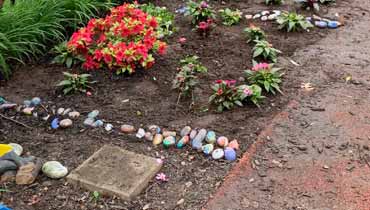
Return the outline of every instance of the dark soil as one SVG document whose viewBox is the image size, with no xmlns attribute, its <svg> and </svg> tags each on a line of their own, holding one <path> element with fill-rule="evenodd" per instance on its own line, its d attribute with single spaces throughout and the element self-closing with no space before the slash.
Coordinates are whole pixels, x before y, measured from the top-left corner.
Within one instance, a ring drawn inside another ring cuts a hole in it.
<svg viewBox="0 0 370 210">
<path fill-rule="evenodd" d="M 138 72 L 130 77 L 120 78 L 112 78 L 108 72 L 98 71 L 92 72 L 94 80 L 99 81 L 94 87 L 93 95 L 89 97 L 82 94 L 64 96 L 54 87 L 63 77 L 61 72 L 69 70 L 61 66 L 52 65 L 45 61 L 35 64 L 29 64 L 16 70 L 9 82 L 0 84 L 0 95 L 11 101 L 20 103 L 35 96 L 41 97 L 49 110 L 61 107 L 75 109 L 86 115 L 90 110 L 99 109 L 103 120 L 113 123 L 117 128 L 123 123 L 132 124 L 137 127 L 156 124 L 166 128 L 179 130 L 185 125 L 213 129 L 218 134 L 238 139 L 241 147 L 240 156 L 255 140 L 256 136 L 278 111 L 283 109 L 288 101 L 294 96 L 301 81 L 294 79 L 294 69 L 285 69 L 286 74 L 283 86 L 284 95 L 268 96 L 259 109 L 251 104 L 221 113 L 215 112 L 214 108 L 207 105 L 208 97 L 211 93 L 210 86 L 215 79 L 239 79 L 246 68 L 251 67 L 251 45 L 248 45 L 242 32 L 248 23 L 244 20 L 236 26 L 226 27 L 219 24 L 208 38 L 202 38 L 193 32 L 188 19 L 178 14 L 176 21 L 179 31 L 168 40 L 170 47 L 167 56 L 158 58 L 153 68 L 146 72 Z M 166 150 L 161 147 L 154 147 L 151 143 L 138 140 L 133 136 L 123 135 L 116 131 L 109 134 L 103 129 L 85 129 L 82 124 L 84 117 L 74 122 L 74 127 L 67 130 L 51 131 L 47 122 L 10 111 L 5 114 L 35 128 L 31 130 L 1 119 L 0 124 L 0 143 L 15 142 L 21 144 L 28 153 L 46 160 L 58 160 L 73 170 L 102 146 L 106 144 L 117 145 L 128 150 L 155 157 L 164 157 L 164 166 L 162 170 L 169 178 L 169 182 L 161 184 L 155 181 L 134 201 L 127 202 L 111 197 L 105 197 L 94 203 L 88 191 L 68 185 L 65 180 L 52 180 L 40 174 L 34 185 L 26 186 L 18 186 L 12 183 L 5 186 L 9 191 L 0 195 L 1 201 L 16 210 L 35 209 L 39 210 L 54 209 L 76 210 L 81 209 L 121 209 L 140 210 L 148 204 L 150 209 L 200 209 L 214 191 L 222 182 L 224 177 L 235 163 L 220 161 L 214 161 L 188 148 Z M 196 91 L 196 105 L 189 111 L 190 100 L 183 100 L 176 106 L 178 93 L 170 88 L 180 59 L 187 55 L 198 55 L 209 71 L 207 75 L 201 78 L 201 85 Z M 327 30 L 314 29 L 307 33 L 287 33 L 279 31 L 275 23 L 256 21 L 253 23 L 260 26 L 268 33 L 268 40 L 277 48 L 283 51 L 283 57 L 289 57 L 297 50 L 314 43 L 326 35 Z M 250 0 L 241 0 L 237 1 L 211 1 L 217 10 L 225 7 L 238 8 L 245 13 L 255 13 L 270 8 Z M 184 2 L 175 0 L 159 1 L 153 2 L 168 7 L 172 12 Z M 178 37 L 185 37 L 188 41 L 182 46 L 177 43 Z M 28 206 L 34 196 L 40 197 L 40 201 Z M 183 205 L 175 206 L 180 199 L 186 199 Z M 72 72 L 81 72 L 77 68 Z M 290 9 L 286 6 L 279 9 Z M 279 66 L 284 67 L 284 61 Z M 45 60 L 50 61 L 50 56 Z"/>
</svg>

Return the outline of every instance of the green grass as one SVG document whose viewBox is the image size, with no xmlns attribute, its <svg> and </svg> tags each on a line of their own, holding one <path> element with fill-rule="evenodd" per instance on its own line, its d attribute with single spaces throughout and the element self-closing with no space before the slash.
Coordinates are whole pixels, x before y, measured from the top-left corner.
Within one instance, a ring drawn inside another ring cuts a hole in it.
<svg viewBox="0 0 370 210">
<path fill-rule="evenodd" d="M 112 5 L 111 1 L 97 0 L 17 0 L 15 5 L 5 4 L 0 11 L 0 72 L 4 78 L 8 78 L 11 72 L 11 65 L 15 65 L 18 63 L 23 63 L 34 59 L 48 51 L 52 45 L 65 39 L 68 34 L 76 29 L 91 18 L 96 15 L 101 11 L 109 9 Z"/>
</svg>

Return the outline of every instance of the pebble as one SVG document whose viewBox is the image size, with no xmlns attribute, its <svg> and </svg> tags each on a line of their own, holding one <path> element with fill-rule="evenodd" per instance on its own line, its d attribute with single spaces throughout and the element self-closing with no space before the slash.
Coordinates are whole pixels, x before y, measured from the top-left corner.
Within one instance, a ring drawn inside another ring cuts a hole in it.
<svg viewBox="0 0 370 210">
<path fill-rule="evenodd" d="M 143 128 L 139 128 L 136 134 L 136 137 L 141 139 L 142 138 L 146 135 L 144 134 L 146 134 L 144 129 Z"/>
<path fill-rule="evenodd" d="M 219 148 L 217 149 L 215 149 L 212 153 L 212 158 L 216 160 L 220 159 L 224 157 L 224 150 Z"/>
<path fill-rule="evenodd" d="M 227 146 L 235 150 L 239 150 L 239 144 L 237 140 L 235 139 L 231 141 Z"/>
<path fill-rule="evenodd" d="M 33 106 L 37 106 L 41 104 L 41 99 L 38 97 L 34 97 L 33 99 L 32 97 L 31 104 Z"/>
<path fill-rule="evenodd" d="M 105 130 L 108 132 L 112 130 L 114 126 L 111 124 L 109 123 L 105 125 Z"/>
<path fill-rule="evenodd" d="M 131 125 L 129 125 L 125 124 L 121 126 L 121 132 L 126 133 L 133 133 L 135 131 L 135 127 Z"/>
<path fill-rule="evenodd" d="M 65 109 L 63 108 L 58 108 L 57 113 L 58 115 L 62 115 Z"/>
<path fill-rule="evenodd" d="M 268 16 L 267 19 L 269 20 L 273 20 L 277 19 L 278 15 L 276 14 L 272 14 Z"/>
<path fill-rule="evenodd" d="M 253 19 L 257 19 L 261 17 L 261 14 L 255 14 L 253 17 Z"/>
<path fill-rule="evenodd" d="M 229 147 L 227 147 L 227 149 L 226 147 L 224 151 L 225 155 L 225 159 L 229 161 L 235 161 L 236 159 L 236 154 L 235 150 Z"/>
<path fill-rule="evenodd" d="M 158 145 L 162 143 L 163 139 L 163 136 L 161 134 L 157 134 L 154 136 L 153 143 L 154 145 Z"/>
<path fill-rule="evenodd" d="M 72 120 L 68 119 L 65 119 L 61 120 L 59 124 L 60 126 L 60 127 L 64 128 L 68 128 L 68 127 L 72 126 L 73 123 Z"/>
<path fill-rule="evenodd" d="M 206 140 L 207 142 L 212 144 L 216 142 L 216 133 L 213 131 L 208 131 L 206 138 Z"/>
<path fill-rule="evenodd" d="M 88 114 L 88 118 L 95 118 L 99 115 L 99 111 L 98 110 L 94 110 Z"/>
<path fill-rule="evenodd" d="M 214 145 L 212 144 L 207 144 L 203 146 L 202 145 L 202 150 L 204 154 L 209 155 L 213 152 L 214 148 Z"/>
<path fill-rule="evenodd" d="M 23 104 L 27 107 L 31 106 L 32 102 L 30 100 L 26 100 L 22 102 L 24 103 Z"/>
<path fill-rule="evenodd" d="M 12 150 L 19 156 L 21 156 L 23 152 L 23 147 L 20 145 L 16 143 L 9 143 L 8 145 L 12 147 L 13 148 Z"/>
<path fill-rule="evenodd" d="M 146 132 L 144 138 L 148 141 L 153 141 L 153 134 L 150 132 Z"/>
<path fill-rule="evenodd" d="M 314 25 L 320 28 L 326 28 L 328 26 L 327 22 L 323 21 L 316 21 L 315 20 Z"/>
<path fill-rule="evenodd" d="M 339 22 L 335 21 L 328 21 L 328 28 L 334 29 L 339 27 L 338 26 L 341 24 Z"/>
<path fill-rule="evenodd" d="M 150 125 L 148 128 L 150 132 L 154 133 L 152 134 L 160 133 L 161 131 L 160 127 L 156 125 Z"/>
<path fill-rule="evenodd" d="M 51 127 L 52 129 L 56 129 L 59 128 L 59 120 L 60 119 L 56 118 L 54 119 L 53 119 L 51 123 Z"/>
<path fill-rule="evenodd" d="M 201 150 L 203 145 L 202 142 L 193 140 L 192 143 L 192 148 L 196 150 Z"/>
<path fill-rule="evenodd" d="M 176 146 L 176 147 L 180 149 L 184 147 L 185 145 L 189 143 L 190 139 L 190 137 L 188 136 L 183 136 L 178 142 Z"/>
<path fill-rule="evenodd" d="M 261 15 L 266 16 L 264 15 L 269 15 L 271 13 L 268 11 L 263 11 L 262 10 Z"/>
<path fill-rule="evenodd" d="M 195 129 L 191 131 L 190 134 L 190 139 L 194 139 L 195 138 L 197 134 L 197 129 L 196 131 Z"/>
<path fill-rule="evenodd" d="M 76 111 L 71 111 L 73 112 L 69 112 L 68 115 L 70 118 L 75 119 L 79 117 L 80 115 L 80 113 Z"/>
<path fill-rule="evenodd" d="M 279 14 L 280 16 L 282 12 L 279 10 L 273 10 L 273 13 L 279 16 Z"/>
<path fill-rule="evenodd" d="M 55 179 L 59 179 L 67 175 L 68 173 L 68 169 L 62 165 L 62 164 L 57 161 L 47 161 L 42 167 L 42 172 L 47 176 L 50 178 Z"/>
<path fill-rule="evenodd" d="M 195 137 L 192 142 L 192 148 L 197 150 L 201 150 L 202 149 L 202 145 L 203 141 L 205 138 L 207 134 L 207 130 L 205 129 L 201 129 Z"/>
<path fill-rule="evenodd" d="M 63 115 L 65 115 L 71 112 L 73 110 L 71 108 L 67 108 L 67 110 L 66 108 L 62 114 Z"/>
<path fill-rule="evenodd" d="M 176 204 L 177 206 L 181 205 L 186 201 L 184 199 L 180 199 Z"/>
<path fill-rule="evenodd" d="M 32 111 L 35 109 L 32 107 L 27 107 L 23 109 L 22 112 L 26 115 L 32 115 Z"/>
<path fill-rule="evenodd" d="M 33 117 L 37 118 L 38 117 L 38 113 L 36 112 L 35 112 L 31 115 L 33 115 Z"/>
<path fill-rule="evenodd" d="M 164 131 L 162 134 L 165 138 L 171 136 L 177 137 L 176 136 L 176 132 L 174 131 Z"/>
<path fill-rule="evenodd" d="M 169 136 L 167 137 L 163 140 L 163 144 L 165 148 L 168 148 L 176 144 L 176 138 L 173 136 Z"/>
<path fill-rule="evenodd" d="M 226 147 L 227 146 L 229 142 L 227 137 L 223 136 L 219 137 L 217 140 L 217 144 L 221 147 Z"/>
<path fill-rule="evenodd" d="M 248 21 L 249 20 L 253 18 L 253 15 L 245 15 L 245 17 Z"/>
<path fill-rule="evenodd" d="M 103 126 L 104 124 L 105 123 L 101 120 L 96 120 L 92 125 L 92 127 L 96 128 L 99 127 Z"/>
<path fill-rule="evenodd" d="M 268 16 L 262 16 L 261 19 L 263 21 L 267 21 L 268 20 Z"/>
<path fill-rule="evenodd" d="M 186 126 L 181 130 L 180 135 L 183 137 L 189 135 L 192 129 L 190 126 Z"/>
<path fill-rule="evenodd" d="M 95 121 L 93 118 L 88 118 L 84 120 L 83 124 L 86 126 L 93 126 L 93 125 Z"/>
</svg>

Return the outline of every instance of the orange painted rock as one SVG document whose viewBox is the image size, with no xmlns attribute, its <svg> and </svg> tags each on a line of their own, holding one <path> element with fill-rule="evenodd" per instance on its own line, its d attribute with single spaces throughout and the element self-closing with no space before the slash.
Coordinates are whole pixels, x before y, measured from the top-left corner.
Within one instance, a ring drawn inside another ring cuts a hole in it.
<svg viewBox="0 0 370 210">
<path fill-rule="evenodd" d="M 229 142 L 228 138 L 224 136 L 222 136 L 217 139 L 217 143 L 220 147 L 224 147 L 228 146 Z"/>
<path fill-rule="evenodd" d="M 235 139 L 231 141 L 228 145 L 228 147 L 233 148 L 235 150 L 239 150 L 239 144 L 237 140 Z"/>
</svg>

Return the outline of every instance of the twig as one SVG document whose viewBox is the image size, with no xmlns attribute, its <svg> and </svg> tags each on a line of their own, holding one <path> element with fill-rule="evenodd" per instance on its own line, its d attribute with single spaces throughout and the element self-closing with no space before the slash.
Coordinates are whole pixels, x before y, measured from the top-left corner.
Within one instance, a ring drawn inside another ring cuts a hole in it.
<svg viewBox="0 0 370 210">
<path fill-rule="evenodd" d="M 39 105 L 44 109 L 44 112 L 45 110 L 48 114 L 49 112 L 46 107 L 42 104 Z"/>
<path fill-rule="evenodd" d="M 33 128 L 23 123 L 13 119 L 5 116 L 6 115 L 0 114 L 0 117 L 4 119 L 8 120 L 12 122 L 27 128 L 29 129 L 33 129 Z"/>
</svg>

